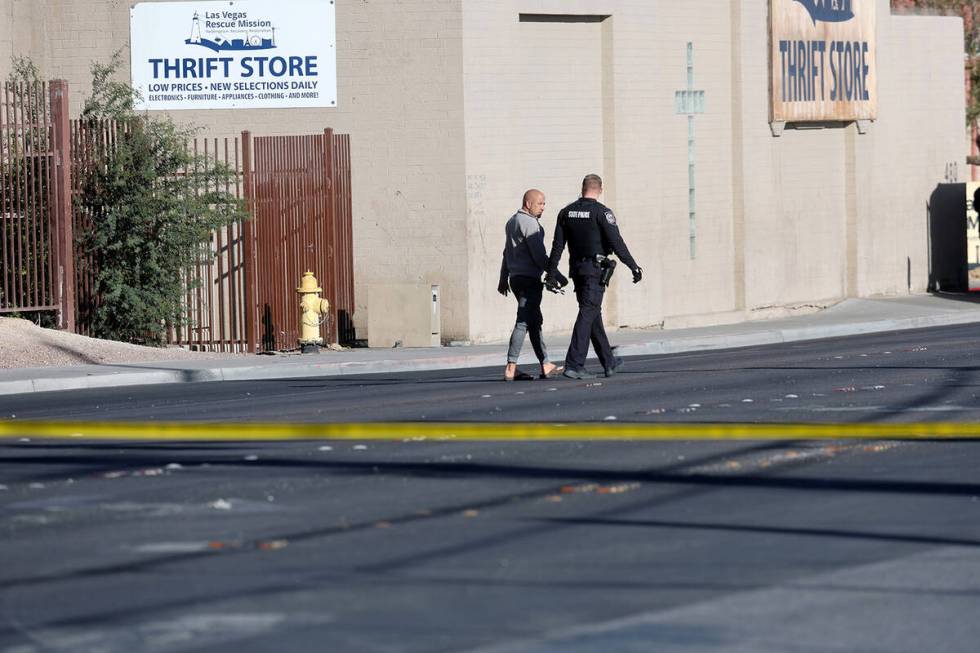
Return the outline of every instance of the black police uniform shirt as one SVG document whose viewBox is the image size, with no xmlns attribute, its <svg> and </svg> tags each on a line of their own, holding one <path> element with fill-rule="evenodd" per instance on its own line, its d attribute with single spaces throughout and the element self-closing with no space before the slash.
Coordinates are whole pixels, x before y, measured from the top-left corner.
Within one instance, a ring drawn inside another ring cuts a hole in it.
<svg viewBox="0 0 980 653">
<path fill-rule="evenodd" d="M 638 266 L 629 251 L 620 234 L 614 212 L 594 198 L 580 198 L 560 211 L 557 220 L 549 263 L 549 270 L 556 270 L 566 243 L 568 244 L 570 269 L 571 274 L 577 274 L 578 264 L 585 260 L 594 260 L 597 254 L 606 255 L 612 253 L 630 269 L 635 270 Z"/>
</svg>

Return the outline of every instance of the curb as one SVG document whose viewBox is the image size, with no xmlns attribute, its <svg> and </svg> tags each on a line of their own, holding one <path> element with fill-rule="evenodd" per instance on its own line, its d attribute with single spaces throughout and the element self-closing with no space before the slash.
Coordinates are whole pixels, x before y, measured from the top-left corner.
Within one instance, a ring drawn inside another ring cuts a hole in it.
<svg viewBox="0 0 980 653">
<path fill-rule="evenodd" d="M 797 327 L 781 329 L 770 329 L 751 333 L 658 340 L 643 344 L 621 345 L 618 350 L 621 355 L 649 355 L 682 353 L 695 351 L 747 347 L 868 334 L 975 323 L 980 323 L 980 315 L 973 313 L 955 313 L 936 316 L 891 319 L 836 325 Z"/>
<path fill-rule="evenodd" d="M 160 384 L 326 377 L 468 368 L 491 367 L 501 363 L 500 353 L 490 353 L 435 358 L 420 360 L 386 360 L 307 364 L 302 366 L 264 365 L 185 370 L 169 370 L 151 369 L 144 371 L 85 373 L 84 375 L 0 381 L 0 395 Z M 639 344 L 620 345 L 618 351 L 622 355 L 658 355 L 765 345 L 940 326 L 980 323 L 980 313 L 964 312 L 921 317 L 892 319 L 834 325 L 771 329 L 739 334 L 662 339 Z"/>
</svg>

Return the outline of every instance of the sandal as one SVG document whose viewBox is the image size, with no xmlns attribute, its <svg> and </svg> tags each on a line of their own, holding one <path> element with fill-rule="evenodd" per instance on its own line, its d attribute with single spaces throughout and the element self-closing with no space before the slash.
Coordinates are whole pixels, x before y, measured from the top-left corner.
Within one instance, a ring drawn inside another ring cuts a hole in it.
<svg viewBox="0 0 980 653">
<path fill-rule="evenodd" d="M 513 377 L 509 377 L 505 375 L 503 380 L 506 382 L 523 381 L 534 380 L 535 377 L 525 372 L 521 371 L 517 371 Z"/>
<path fill-rule="evenodd" d="M 551 371 L 546 374 L 542 372 L 539 377 L 541 379 L 546 379 L 555 378 L 561 376 L 565 369 L 564 366 L 555 366 Z"/>
</svg>

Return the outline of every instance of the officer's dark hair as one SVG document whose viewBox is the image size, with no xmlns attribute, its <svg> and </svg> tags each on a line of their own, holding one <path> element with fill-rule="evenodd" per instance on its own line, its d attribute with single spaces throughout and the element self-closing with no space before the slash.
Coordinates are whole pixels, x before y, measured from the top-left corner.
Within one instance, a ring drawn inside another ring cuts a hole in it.
<svg viewBox="0 0 980 653">
<path fill-rule="evenodd" d="M 602 190 L 602 181 L 601 177 L 595 174 L 589 174 L 584 177 L 582 184 L 582 194 L 589 190 Z"/>
</svg>

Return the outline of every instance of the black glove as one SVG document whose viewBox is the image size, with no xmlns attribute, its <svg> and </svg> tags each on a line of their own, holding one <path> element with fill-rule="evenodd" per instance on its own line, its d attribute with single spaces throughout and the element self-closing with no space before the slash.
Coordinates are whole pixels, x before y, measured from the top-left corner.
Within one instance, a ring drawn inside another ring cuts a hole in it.
<svg viewBox="0 0 980 653">
<path fill-rule="evenodd" d="M 501 279 L 498 284 L 497 291 L 502 295 L 506 297 L 509 291 L 509 287 L 507 277 Z"/>
<path fill-rule="evenodd" d="M 545 277 L 545 288 L 550 292 L 564 294 L 564 286 L 568 285 L 568 280 L 561 272 L 557 271 L 548 272 Z"/>
<path fill-rule="evenodd" d="M 545 289 L 551 292 L 556 293 L 560 292 L 560 286 L 559 286 L 556 278 L 553 273 L 547 273 L 544 280 Z"/>
<path fill-rule="evenodd" d="M 639 266 L 632 271 L 632 280 L 634 284 L 638 283 L 642 278 L 642 270 Z"/>
</svg>

